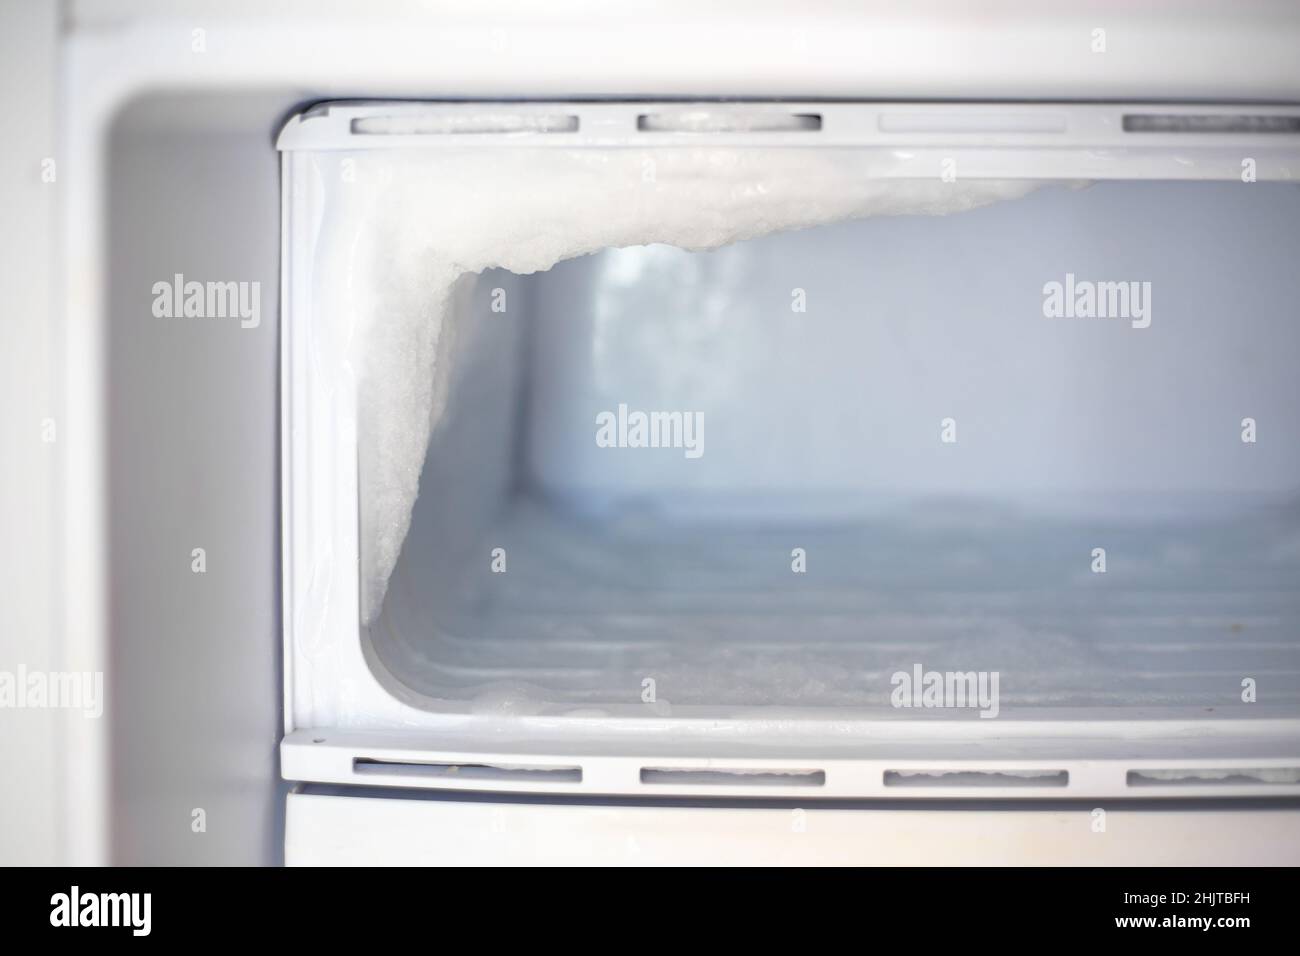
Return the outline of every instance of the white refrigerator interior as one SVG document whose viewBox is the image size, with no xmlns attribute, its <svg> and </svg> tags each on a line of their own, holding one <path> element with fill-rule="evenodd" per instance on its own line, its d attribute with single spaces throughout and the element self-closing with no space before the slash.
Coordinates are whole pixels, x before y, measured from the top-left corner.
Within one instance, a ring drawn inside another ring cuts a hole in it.
<svg viewBox="0 0 1300 956">
<path fill-rule="evenodd" d="M 994 3 L 663 4 L 614 12 L 583 2 L 411 2 L 0 1 L 0 75 L 12 96 L 0 162 L 1 253 L 11 314 L 0 350 L 0 524 L 15 542 L 0 559 L 0 674 L 102 675 L 102 708 L 0 708 L 0 820 L 0 861 L 21 863 L 812 862 L 1297 863 L 1300 786 L 1300 324 L 1300 9 L 1279 0 L 1234 3 Z"/>
</svg>

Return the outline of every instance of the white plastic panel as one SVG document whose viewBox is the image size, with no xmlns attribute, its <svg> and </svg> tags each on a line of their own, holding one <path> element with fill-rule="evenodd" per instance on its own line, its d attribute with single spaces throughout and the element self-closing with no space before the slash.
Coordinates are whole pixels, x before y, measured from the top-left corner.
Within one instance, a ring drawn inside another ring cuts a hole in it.
<svg viewBox="0 0 1300 956">
<path fill-rule="evenodd" d="M 281 752 L 286 778 L 362 786 L 518 793 L 576 793 L 592 795 L 826 799 L 1155 799 L 1300 796 L 1300 757 L 1293 731 L 1282 721 L 1239 722 L 1235 732 L 1220 725 L 1152 721 L 1107 727 L 1082 721 L 937 724 L 933 721 L 898 722 L 893 725 L 806 720 L 777 724 L 755 709 L 748 721 L 621 721 L 543 721 L 527 718 L 463 721 L 439 734 L 362 733 L 324 729 L 298 731 L 286 737 Z"/>
<path fill-rule="evenodd" d="M 963 179 L 1239 179 L 1243 154 L 1255 159 L 1259 180 L 1300 180 L 1294 141 L 1300 127 L 1300 108 L 1288 105 L 1184 104 L 906 103 L 670 103 L 650 102 L 543 103 L 539 102 L 409 103 L 336 102 L 321 104 L 292 117 L 279 134 L 277 148 L 289 152 L 479 148 L 508 149 L 636 148 L 641 149 L 694 146 L 866 149 L 875 176 L 886 178 L 929 178 L 939 176 L 945 162 L 952 162 Z"/>
<path fill-rule="evenodd" d="M 939 865 L 1166 866 L 1295 865 L 1300 862 L 1300 813 L 1278 808 L 1194 809 L 1167 810 L 1076 806 L 1069 809 L 824 809 L 814 806 L 654 806 L 484 802 L 293 793 L 287 799 L 286 863 L 299 866 L 362 865 Z"/>
<path fill-rule="evenodd" d="M 452 0 L 432 6 L 400 0 L 378 0 L 363 7 L 302 0 L 77 0 L 68 4 L 68 20 L 81 36 L 119 55 L 118 77 L 131 84 L 143 78 L 217 76 L 229 83 L 297 82 L 335 95 L 426 97 L 550 96 L 597 96 L 861 98 L 912 100 L 1199 100 L 1295 102 L 1300 96 L 1300 67 L 1294 55 L 1300 15 L 1289 0 L 1189 0 L 1173 8 L 1160 0 L 1132 0 L 1120 11 L 1103 0 L 992 0 L 975 8 L 963 0 L 923 0 L 902 6 L 888 0 L 821 0 L 792 15 L 786 4 L 727 0 L 707 5 L 675 1 L 620 10 L 618 17 L 593 16 L 589 4 L 540 6 L 527 0 Z M 220 40 L 197 65 L 188 40 L 197 21 Z"/>
</svg>

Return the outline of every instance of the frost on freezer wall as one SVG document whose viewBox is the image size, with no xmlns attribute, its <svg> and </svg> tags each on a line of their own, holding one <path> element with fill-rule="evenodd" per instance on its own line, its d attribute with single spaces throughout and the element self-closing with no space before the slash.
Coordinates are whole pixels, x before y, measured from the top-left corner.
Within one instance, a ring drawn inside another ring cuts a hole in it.
<svg viewBox="0 0 1300 956">
<path fill-rule="evenodd" d="M 410 523 L 430 434 L 443 412 L 447 377 L 437 372 L 455 334 L 457 280 L 495 267 L 525 275 L 546 270 L 559 261 L 608 248 L 660 243 L 692 250 L 707 249 L 780 231 L 875 215 L 948 214 L 1027 194 L 1037 183 L 982 180 L 894 180 L 878 178 L 880 159 L 859 152 L 774 149 L 581 150 L 500 148 L 319 154 L 315 161 L 324 193 L 320 251 L 314 270 L 324 323 L 346 337 L 350 363 L 357 376 L 358 449 L 361 485 L 361 616 L 366 624 L 377 616 Z"/>
</svg>

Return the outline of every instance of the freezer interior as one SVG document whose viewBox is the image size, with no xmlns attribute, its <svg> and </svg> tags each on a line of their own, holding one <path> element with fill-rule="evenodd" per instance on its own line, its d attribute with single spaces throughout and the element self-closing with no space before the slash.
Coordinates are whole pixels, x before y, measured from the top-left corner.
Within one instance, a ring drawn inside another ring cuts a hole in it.
<svg viewBox="0 0 1300 956">
<path fill-rule="evenodd" d="M 1300 321 L 1300 187 L 1277 183 L 1113 181 L 1045 186 L 1022 198 L 945 216 L 886 216 L 780 233 L 700 253 L 661 245 L 602 250 L 527 276 L 492 270 L 461 286 L 457 333 L 437 373 L 447 408 L 432 430 L 412 522 L 377 618 L 362 629 L 369 655 L 423 707 L 533 715 L 718 716 L 759 713 L 904 719 L 969 719 L 972 709 L 898 706 L 899 676 L 935 671 L 997 674 L 998 716 L 1294 717 L 1300 697 Z"/>
</svg>

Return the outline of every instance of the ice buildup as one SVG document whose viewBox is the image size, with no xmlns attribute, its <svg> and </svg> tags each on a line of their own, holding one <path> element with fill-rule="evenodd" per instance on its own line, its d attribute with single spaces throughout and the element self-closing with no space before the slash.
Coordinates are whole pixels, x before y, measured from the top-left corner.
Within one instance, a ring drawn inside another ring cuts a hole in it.
<svg viewBox="0 0 1300 956">
<path fill-rule="evenodd" d="M 881 176 L 894 160 L 878 151 L 757 148 L 568 149 L 498 146 L 486 149 L 452 148 L 323 153 L 315 159 L 326 201 L 319 230 L 316 302 L 324 324 L 345 337 L 356 381 L 361 502 L 361 614 L 367 624 L 377 616 L 410 523 L 430 434 L 445 407 L 445 378 L 440 363 L 457 331 L 456 288 L 459 280 L 497 266 L 523 275 L 545 270 L 560 261 L 604 249 L 658 243 L 699 251 L 776 232 L 868 216 L 953 213 L 1024 195 L 1038 184 L 1026 181 L 892 179 Z"/>
</svg>

